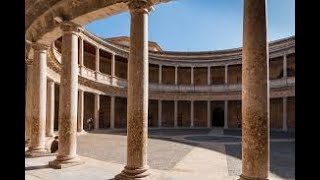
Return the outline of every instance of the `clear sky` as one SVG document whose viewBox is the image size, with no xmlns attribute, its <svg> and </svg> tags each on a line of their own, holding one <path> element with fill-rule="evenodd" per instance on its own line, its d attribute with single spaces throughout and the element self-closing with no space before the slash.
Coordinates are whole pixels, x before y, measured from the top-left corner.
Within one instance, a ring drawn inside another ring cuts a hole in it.
<svg viewBox="0 0 320 180">
<path fill-rule="evenodd" d="M 161 46 L 163 50 L 172 51 L 204 51 L 224 49 L 242 47 L 243 11 L 243 0 L 175 0 L 173 1 L 155 6 L 155 11 L 151 12 L 149 16 L 149 40 L 157 42 Z M 295 35 L 295 0 L 267 0 L 268 18 L 268 41 L 274 40 L 290 36 Z M 84 27 L 89 31 L 103 38 L 121 36 L 129 36 L 130 32 L 130 14 L 127 12 L 89 23 Z"/>
</svg>

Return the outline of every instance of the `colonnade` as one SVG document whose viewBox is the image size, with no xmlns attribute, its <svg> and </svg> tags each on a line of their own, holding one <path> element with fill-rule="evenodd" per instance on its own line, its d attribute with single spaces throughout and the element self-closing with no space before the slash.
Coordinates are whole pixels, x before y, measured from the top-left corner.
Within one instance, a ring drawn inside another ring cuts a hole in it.
<svg viewBox="0 0 320 180">
<path fill-rule="evenodd" d="M 269 99 L 268 56 L 266 17 L 266 0 L 244 0 L 244 34 L 242 75 L 243 79 L 242 92 L 242 112 L 243 117 L 242 130 L 242 173 L 239 179 L 268 179 L 269 161 Z M 122 172 L 115 177 L 115 179 L 147 179 L 150 174 L 149 167 L 147 163 L 148 139 L 148 25 L 148 13 L 152 4 L 147 0 L 133 0 L 128 4 L 131 15 L 130 44 L 130 51 L 128 65 L 128 79 L 127 144 L 127 163 Z M 80 66 L 83 65 L 83 53 L 78 53 L 78 26 L 71 22 L 63 22 L 60 27 L 63 33 L 62 42 L 62 65 L 59 103 L 59 150 L 55 160 L 48 163 L 51 167 L 60 168 L 77 165 L 83 163 L 78 157 L 76 151 L 76 132 L 81 131 L 81 124 L 77 119 L 82 117 L 83 107 L 78 111 L 78 97 L 80 105 L 83 101 L 83 92 L 78 93 L 78 58 L 80 54 Z M 28 154 L 45 154 L 45 138 L 46 120 L 48 120 L 47 129 L 52 128 L 51 122 L 52 118 L 51 114 L 47 116 L 47 112 L 52 113 L 52 103 L 46 100 L 52 101 L 52 81 L 48 86 L 49 94 L 47 99 L 47 78 L 46 74 L 47 62 L 47 47 L 38 43 L 33 44 L 34 51 L 34 58 L 32 68 L 32 86 L 31 90 L 32 100 L 27 97 L 27 105 L 33 104 L 31 110 L 26 110 L 27 122 L 31 122 L 31 129 L 28 133 L 31 138 Z M 191 128 L 193 124 L 193 112 L 194 104 L 191 100 Z M 96 58 L 96 72 L 99 73 L 99 58 Z M 98 108 L 99 96 L 95 97 L 96 110 Z M 191 84 L 193 84 L 193 70 L 192 66 L 191 71 Z M 30 94 L 28 86 L 26 93 Z M 47 135 L 52 133 L 49 129 Z M 95 54 L 100 54 L 98 49 Z M 161 83 L 161 75 L 158 82 Z M 115 112 L 111 110 L 113 117 Z M 283 102 L 285 108 L 285 98 Z M 114 105 L 114 97 L 112 101 Z M 175 100 L 175 108 L 177 103 Z"/>
</svg>

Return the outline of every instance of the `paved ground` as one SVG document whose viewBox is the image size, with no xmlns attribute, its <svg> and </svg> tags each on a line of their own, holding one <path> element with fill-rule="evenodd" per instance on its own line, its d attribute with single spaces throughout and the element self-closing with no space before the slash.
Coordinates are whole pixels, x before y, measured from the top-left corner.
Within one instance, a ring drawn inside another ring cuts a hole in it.
<svg viewBox="0 0 320 180">
<path fill-rule="evenodd" d="M 153 173 L 152 179 L 166 180 L 189 180 L 200 179 L 204 180 L 208 179 L 237 179 L 241 172 L 241 132 L 237 131 L 229 131 L 222 133 L 218 131 L 211 131 L 207 129 L 179 130 L 163 129 L 161 130 L 150 130 L 149 133 L 148 163 Z M 90 180 L 111 179 L 124 168 L 126 160 L 126 132 L 121 129 L 116 131 L 97 131 L 78 136 L 78 153 L 86 163 L 84 165 L 58 170 L 52 169 L 47 166 L 49 160 L 53 160 L 55 156 L 36 158 L 26 158 L 26 179 L 29 180 L 61 180 L 69 179 Z M 270 179 L 295 179 L 295 147 L 294 134 L 290 133 L 272 133 L 270 147 Z"/>
</svg>

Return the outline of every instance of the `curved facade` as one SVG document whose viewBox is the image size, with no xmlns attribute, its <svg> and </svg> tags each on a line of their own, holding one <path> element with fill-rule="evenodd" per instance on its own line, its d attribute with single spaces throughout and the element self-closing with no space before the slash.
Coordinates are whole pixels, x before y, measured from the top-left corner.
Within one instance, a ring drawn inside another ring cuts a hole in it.
<svg viewBox="0 0 320 180">
<path fill-rule="evenodd" d="M 226 129 L 231 128 L 240 128 L 241 120 L 241 64 L 242 48 L 217 51 L 194 52 L 149 51 L 149 127 L 160 128 L 203 128 L 222 127 Z M 86 127 L 86 119 L 95 118 L 95 129 L 126 128 L 127 102 L 127 74 L 129 47 L 117 44 L 111 41 L 104 40 L 82 29 L 79 36 L 79 67 L 78 132 Z M 295 118 L 295 37 L 284 38 L 270 43 L 269 50 L 270 103 L 270 128 L 276 130 L 294 130 Z M 48 49 L 48 78 L 56 83 L 54 109 L 55 129 L 58 125 L 59 88 L 61 67 L 61 37 Z"/>
</svg>

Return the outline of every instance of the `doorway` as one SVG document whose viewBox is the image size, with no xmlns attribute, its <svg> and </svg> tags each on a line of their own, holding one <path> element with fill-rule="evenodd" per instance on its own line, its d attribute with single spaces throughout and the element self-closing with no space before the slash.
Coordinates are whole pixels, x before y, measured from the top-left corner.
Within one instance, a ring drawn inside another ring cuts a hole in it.
<svg viewBox="0 0 320 180">
<path fill-rule="evenodd" d="M 212 113 L 212 126 L 217 127 L 224 127 L 224 112 L 223 108 L 218 107 L 214 108 L 214 109 Z"/>
</svg>

